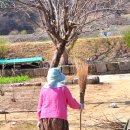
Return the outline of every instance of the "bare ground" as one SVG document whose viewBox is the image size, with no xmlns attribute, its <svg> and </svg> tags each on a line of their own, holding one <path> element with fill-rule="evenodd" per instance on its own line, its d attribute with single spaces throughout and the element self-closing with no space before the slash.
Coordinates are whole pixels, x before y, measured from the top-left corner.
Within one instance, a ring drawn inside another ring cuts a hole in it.
<svg viewBox="0 0 130 130">
<path fill-rule="evenodd" d="M 130 74 L 126 74 L 128 75 L 114 75 L 100 76 L 101 81 L 102 83 L 98 85 L 88 85 L 86 90 L 85 101 L 85 108 L 83 111 L 82 118 L 83 130 L 102 130 L 100 129 L 110 130 L 110 125 L 106 124 L 110 121 L 126 122 L 129 117 L 130 119 Z M 5 96 L 0 96 L 0 110 L 12 111 L 27 110 L 36 110 L 36 109 L 40 87 L 32 86 L 34 87 L 19 87 L 15 88 L 15 93 L 14 93 L 16 101 L 17 102 L 11 102 L 12 96 L 12 88 L 10 87 L 2 88 L 5 92 Z M 33 113 L 17 113 L 7 114 L 7 120 L 5 123 L 5 115 L 0 115 L 0 130 L 37 130 L 36 123 L 36 112 L 31 112 Z M 70 130 L 79 130 L 79 111 L 77 110 L 73 110 L 69 107 L 68 117 L 70 124 Z M 70 85 L 67 87 L 69 87 L 74 97 L 78 100 L 79 100 L 79 89 L 78 85 Z M 113 108 L 109 105 L 114 102 L 116 102 L 118 106 L 118 108 Z M 103 128 L 100 127 L 102 126 Z"/>
</svg>

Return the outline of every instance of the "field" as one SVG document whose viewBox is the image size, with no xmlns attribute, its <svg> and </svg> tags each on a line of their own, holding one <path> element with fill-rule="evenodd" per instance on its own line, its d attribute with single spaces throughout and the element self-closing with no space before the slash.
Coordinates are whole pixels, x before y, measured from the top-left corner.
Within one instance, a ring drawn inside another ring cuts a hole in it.
<svg viewBox="0 0 130 130">
<path fill-rule="evenodd" d="M 130 118 L 130 85 L 130 74 L 126 74 L 128 75 L 112 75 L 100 76 L 101 84 L 95 85 L 88 85 L 86 90 L 85 101 L 85 109 L 83 110 L 82 121 L 83 126 L 83 130 L 103 130 L 101 129 L 110 130 L 114 129 L 112 123 L 113 122 L 118 122 L 118 126 L 121 122 L 126 122 L 128 118 Z M 14 96 L 16 100 L 16 102 L 12 102 L 11 99 L 13 94 L 12 91 L 12 87 L 8 86 L 9 87 L 4 87 L 3 90 L 6 94 L 4 96 L 0 96 L 0 109 L 3 110 L 12 112 L 14 113 L 8 114 L 6 116 L 6 122 L 5 119 L 5 115 L 0 115 L 0 130 L 37 130 L 36 124 L 37 120 L 36 116 L 36 112 L 21 112 L 29 110 L 32 111 L 36 111 L 37 104 L 40 87 L 33 86 L 31 87 L 26 87 L 22 86 L 14 88 Z M 79 130 L 79 111 L 77 110 L 72 110 L 71 108 L 67 108 L 69 109 L 68 115 L 70 116 L 68 117 L 70 124 L 70 130 Z M 79 100 L 79 89 L 78 85 L 68 85 L 69 88 L 76 99 Z M 118 103 L 117 104 L 118 108 L 113 108 L 109 105 L 114 102 Z M 43 79 L 39 79 L 37 80 L 41 80 Z M 38 79 L 33 79 L 36 80 Z M 18 111 L 20 112 L 15 112 Z"/>
</svg>

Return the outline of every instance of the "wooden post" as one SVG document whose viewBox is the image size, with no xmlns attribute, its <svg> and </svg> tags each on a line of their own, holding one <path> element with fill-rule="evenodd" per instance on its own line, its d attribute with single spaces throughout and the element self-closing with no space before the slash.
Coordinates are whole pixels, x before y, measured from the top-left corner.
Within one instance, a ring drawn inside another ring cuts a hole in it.
<svg viewBox="0 0 130 130">
<path fill-rule="evenodd" d="M 88 70 L 88 66 L 85 62 L 85 61 L 80 60 L 76 60 L 76 66 L 78 78 L 78 82 L 80 89 L 80 102 L 83 106 L 84 104 L 84 98 L 86 87 L 87 82 Z M 80 130 L 82 129 L 82 108 L 80 111 Z"/>
<path fill-rule="evenodd" d="M 2 71 L 1 75 L 3 78 L 4 72 L 4 67 L 5 67 L 3 63 L 2 67 Z"/>
<path fill-rule="evenodd" d="M 6 113 L 5 111 L 5 122 L 7 122 L 7 118 Z"/>
<path fill-rule="evenodd" d="M 15 76 L 15 64 L 14 62 L 13 72 L 13 76 Z"/>
</svg>

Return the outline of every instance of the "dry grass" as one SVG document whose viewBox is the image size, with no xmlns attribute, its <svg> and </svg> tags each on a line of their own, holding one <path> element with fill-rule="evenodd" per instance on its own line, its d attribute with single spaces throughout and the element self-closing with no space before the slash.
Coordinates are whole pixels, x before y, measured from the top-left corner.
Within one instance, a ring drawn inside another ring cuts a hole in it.
<svg viewBox="0 0 130 130">
<path fill-rule="evenodd" d="M 1 38 L 0 39 L 0 57 L 1 59 L 5 58 L 6 54 L 7 56 L 8 48 L 8 43 L 5 39 Z"/>
<path fill-rule="evenodd" d="M 46 61 L 50 62 L 52 58 L 55 48 L 53 44 L 50 42 L 43 43 L 37 42 L 31 42 L 29 43 L 18 43 L 12 44 L 9 46 L 9 50 L 8 53 L 7 58 L 14 58 L 23 57 L 21 58 L 26 57 L 31 57 L 42 56 Z"/>
<path fill-rule="evenodd" d="M 84 125 L 83 130 L 100 130 L 98 129 L 103 130 L 123 130 L 125 123 L 118 120 L 112 121 L 108 120 L 104 120 L 99 124 L 97 124 L 93 126 L 88 126 L 87 129 Z M 36 126 L 36 121 L 35 123 L 33 122 L 28 123 L 30 122 L 18 122 L 20 123 L 15 123 L 17 124 L 12 126 L 11 125 L 10 130 L 38 130 L 38 128 Z"/>
<path fill-rule="evenodd" d="M 87 79 L 86 81 L 88 74 L 88 65 L 84 62 L 83 61 L 78 59 L 78 61 L 77 59 L 75 63 L 76 65 L 78 79 L 78 83 L 80 88 L 80 92 L 81 92 L 85 93 L 86 85 L 87 81 L 86 83 Z"/>
<path fill-rule="evenodd" d="M 98 125 L 95 127 L 99 128 L 113 130 L 123 130 L 125 123 L 121 121 L 118 119 L 116 119 L 112 121 L 106 118 L 107 119 L 102 120 L 100 124 L 96 124 Z"/>
<path fill-rule="evenodd" d="M 97 38 L 89 39 L 91 38 L 85 39 L 81 39 L 76 42 L 74 47 L 71 51 L 70 54 L 72 58 L 82 58 L 87 59 L 91 57 L 96 58 L 99 60 L 103 59 L 103 60 L 107 61 L 109 60 L 113 60 L 119 57 L 123 57 L 126 54 L 130 54 L 130 50 L 125 43 L 122 37 L 120 36 L 116 37 L 112 36 L 114 37 L 104 38 Z"/>
<path fill-rule="evenodd" d="M 35 130 L 39 128 L 36 128 L 36 123 L 22 122 L 24 123 L 20 123 L 11 128 L 11 130 Z"/>
<path fill-rule="evenodd" d="M 109 120 L 102 120 L 101 122 L 96 124 L 92 126 L 90 125 L 89 127 L 89 124 L 86 128 L 84 125 L 85 130 L 100 130 L 98 129 L 103 130 L 123 130 L 125 123 L 118 120 L 113 121 Z"/>
<path fill-rule="evenodd" d="M 86 38 L 80 39 L 76 42 L 74 47 L 73 48 L 70 52 L 70 58 L 71 62 L 73 62 L 72 59 L 77 58 L 81 58 L 87 59 L 88 57 L 95 56 L 96 52 L 97 54 L 107 51 L 108 47 L 115 45 L 114 48 L 109 51 L 107 55 L 106 59 L 111 59 L 115 57 L 116 56 L 122 56 L 125 54 L 130 54 L 130 49 L 128 49 L 124 42 L 123 38 L 120 36 L 116 37 L 109 37 L 108 39 L 104 38 Z M 8 54 L 6 57 L 9 58 L 26 57 L 43 56 L 43 57 L 46 61 L 50 62 L 54 53 L 55 49 L 55 48 L 52 42 L 48 41 L 44 42 L 26 42 L 20 43 L 10 44 Z M 116 55 L 117 53 L 118 51 L 118 55 Z"/>
</svg>

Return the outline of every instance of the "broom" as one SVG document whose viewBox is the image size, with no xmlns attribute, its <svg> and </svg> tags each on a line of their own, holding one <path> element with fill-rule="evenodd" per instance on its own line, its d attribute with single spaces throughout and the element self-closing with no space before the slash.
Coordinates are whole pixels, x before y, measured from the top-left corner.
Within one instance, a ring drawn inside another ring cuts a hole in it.
<svg viewBox="0 0 130 130">
<path fill-rule="evenodd" d="M 84 63 L 86 62 L 79 60 L 78 60 L 75 62 L 76 66 L 77 74 L 78 78 L 78 82 L 80 89 L 80 103 L 83 104 L 84 104 L 84 98 L 86 87 L 87 82 L 88 70 L 88 65 Z M 80 130 L 81 130 L 82 126 L 82 121 L 81 123 L 82 119 L 82 108 L 80 111 Z"/>
</svg>

